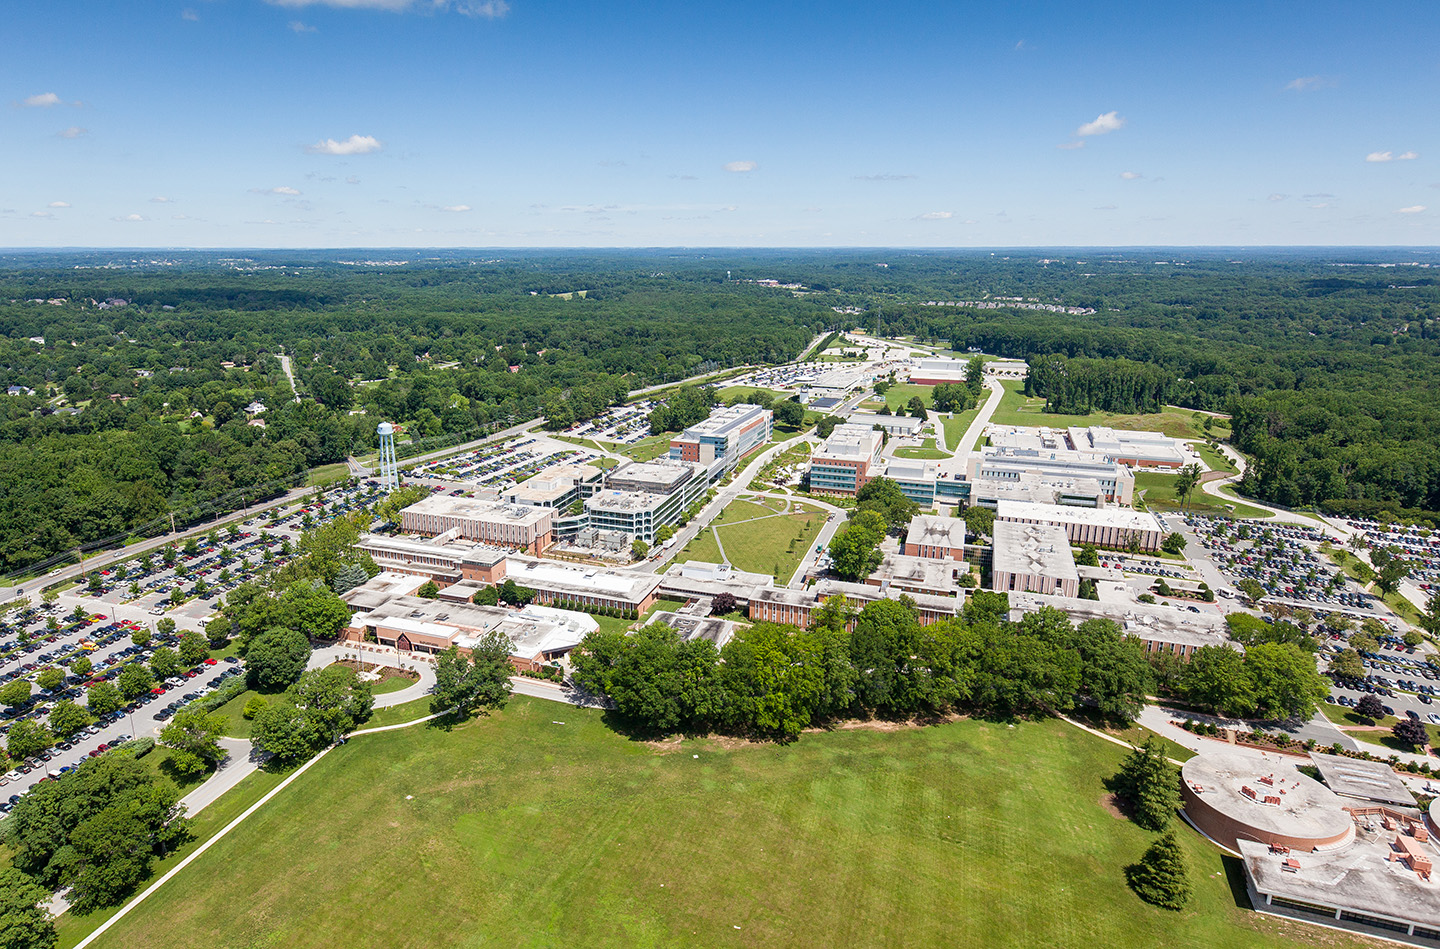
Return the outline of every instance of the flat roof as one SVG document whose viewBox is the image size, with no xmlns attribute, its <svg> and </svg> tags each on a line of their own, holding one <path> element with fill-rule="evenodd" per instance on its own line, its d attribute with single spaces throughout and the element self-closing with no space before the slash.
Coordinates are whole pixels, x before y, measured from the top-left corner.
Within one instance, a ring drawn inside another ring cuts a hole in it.
<svg viewBox="0 0 1440 949">
<path fill-rule="evenodd" d="M 1316 752 L 1311 752 L 1309 756 L 1319 771 L 1326 785 L 1333 791 L 1341 796 L 1412 807 L 1416 804 L 1416 799 L 1388 764 Z"/>
<path fill-rule="evenodd" d="M 912 430 L 918 430 L 924 423 L 924 419 L 898 414 L 887 415 L 867 412 L 855 412 L 846 417 L 849 424 L 863 425 L 869 427 L 877 424 L 887 428 L 900 428 Z"/>
<path fill-rule="evenodd" d="M 703 639 L 714 643 L 717 648 L 723 647 L 733 636 L 741 624 L 714 617 L 698 617 L 667 611 L 654 613 L 649 619 L 648 624 L 661 623 L 675 629 L 682 639 L 688 641 Z"/>
<path fill-rule="evenodd" d="M 508 562 L 506 579 L 514 579 L 517 584 L 564 592 L 632 601 L 642 600 L 659 586 L 660 579 L 657 575 L 616 571 L 593 567 L 577 567 L 513 556 Z"/>
<path fill-rule="evenodd" d="M 638 491 L 651 491 L 655 493 L 668 494 L 673 492 L 675 488 L 705 470 L 701 465 L 680 461 L 655 460 L 648 462 L 635 462 L 616 469 L 608 480 L 612 486 L 623 490 Z"/>
<path fill-rule="evenodd" d="M 817 451 L 812 455 L 812 459 L 867 460 L 873 457 L 883 443 L 883 435 L 866 426 L 847 424 L 836 425 L 829 437 Z"/>
<path fill-rule="evenodd" d="M 503 502 L 491 499 L 475 498 L 437 494 L 421 500 L 402 510 L 402 516 L 407 514 L 451 517 L 482 521 L 501 522 L 530 526 L 552 517 L 553 512 L 548 509 Z"/>
<path fill-rule="evenodd" d="M 1064 580 L 1079 580 L 1078 574 L 1068 538 L 1063 527 L 1048 523 L 1022 524 L 997 520 L 992 529 L 992 570 L 1015 574 L 1026 574 Z"/>
<path fill-rule="evenodd" d="M 716 409 L 704 420 L 686 428 L 676 439 L 697 438 L 702 435 L 709 436 L 727 435 L 761 419 L 772 410 L 754 404 L 740 403 Z"/>
<path fill-rule="evenodd" d="M 1399 861 L 1388 861 L 1397 832 L 1372 832 L 1357 828 L 1356 842 L 1338 851 L 1271 853 L 1268 845 L 1246 840 L 1238 843 L 1247 875 L 1258 893 L 1301 903 L 1342 908 L 1361 914 L 1411 922 L 1433 929 L 1440 929 L 1440 873 L 1427 882 Z M 1406 841 L 1431 857 L 1432 863 L 1440 864 L 1440 855 L 1432 844 L 1421 843 L 1410 838 Z M 1287 859 L 1299 864 L 1297 869 L 1284 869 Z"/>
<path fill-rule="evenodd" d="M 1060 524 L 1074 523 L 1132 531 L 1161 532 L 1160 524 L 1153 514 L 1120 507 L 1100 508 L 1089 508 L 1002 499 L 998 501 L 996 515 L 997 521 L 1014 520 L 1032 520 Z"/>
<path fill-rule="evenodd" d="M 904 542 L 909 544 L 963 548 L 966 537 L 966 522 L 959 518 L 920 514 L 911 519 Z"/>
<path fill-rule="evenodd" d="M 1297 771 L 1294 761 L 1283 756 L 1233 751 L 1215 751 L 1189 759 L 1182 764 L 1182 778 L 1205 804 L 1232 820 L 1261 832 L 1281 837 L 1321 840 L 1342 836 L 1353 824 L 1350 814 L 1343 809 L 1344 803 L 1332 790 Z M 1258 796 L 1253 798 L 1243 792 L 1247 787 Z M 1266 797 L 1275 799 L 1278 803 L 1263 803 Z"/>
<path fill-rule="evenodd" d="M 1108 619 L 1121 624 L 1126 634 L 1145 640 L 1197 646 L 1229 644 L 1222 619 L 1214 613 L 1193 614 L 1179 608 L 1137 603 L 1118 603 L 1077 598 L 1041 595 L 1029 592 L 1014 591 L 1008 594 L 1013 620 L 1022 614 L 1048 605 L 1063 610 L 1075 620 Z"/>
<path fill-rule="evenodd" d="M 908 586 L 927 589 L 943 596 L 958 588 L 954 572 L 960 568 L 959 562 L 954 560 L 925 558 L 894 553 L 885 553 L 880 565 L 871 575 L 871 579 L 879 581 L 882 589 L 888 584 L 903 587 Z M 970 570 L 967 563 L 964 570 Z"/>
</svg>

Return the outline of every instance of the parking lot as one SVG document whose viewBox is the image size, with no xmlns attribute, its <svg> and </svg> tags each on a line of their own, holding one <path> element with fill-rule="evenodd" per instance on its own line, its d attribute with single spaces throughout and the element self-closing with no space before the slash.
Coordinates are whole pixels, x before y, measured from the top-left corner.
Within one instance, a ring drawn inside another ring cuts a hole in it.
<svg viewBox="0 0 1440 949">
<path fill-rule="evenodd" d="M 1412 569 L 1409 580 L 1426 593 L 1432 592 L 1440 583 L 1440 533 L 1420 526 L 1393 524 L 1381 524 L 1375 521 L 1359 520 L 1345 520 L 1346 524 L 1353 530 L 1362 534 L 1372 550 L 1386 548 L 1398 549 L 1402 558 L 1410 562 Z"/>
<path fill-rule="evenodd" d="M 1379 651 L 1362 653 L 1367 675 L 1362 679 L 1342 679 L 1332 677 L 1333 689 L 1328 701 L 1343 708 L 1353 709 L 1358 701 L 1366 694 L 1378 695 L 1386 708 L 1386 714 L 1403 717 L 1412 712 L 1419 720 L 1440 726 L 1440 673 L 1427 662 L 1427 653 L 1420 648 L 1409 649 L 1396 634 L 1380 639 Z M 1322 665 L 1337 652 L 1349 645 L 1347 634 L 1332 634 L 1322 648 Z"/>
<path fill-rule="evenodd" d="M 17 722 L 28 719 L 45 726 L 56 703 L 66 699 L 86 708 L 88 690 L 103 682 L 115 683 L 125 663 L 150 663 L 159 647 L 176 648 L 185 630 L 200 631 L 222 594 L 287 562 L 302 531 L 380 499 L 378 485 L 367 482 L 328 492 L 323 499 L 289 511 L 284 516 L 262 515 L 116 565 L 59 594 L 53 605 L 33 604 L 0 617 L 0 688 L 21 679 L 31 682 L 30 700 L 0 711 L 0 735 L 8 735 Z M 23 762 L 11 762 L 11 770 L 0 777 L 0 814 L 7 813 L 21 794 L 38 783 L 70 770 L 86 758 L 139 737 L 155 737 L 174 712 L 243 672 L 243 663 L 235 657 L 219 659 L 207 655 L 74 735 L 61 738 L 45 752 Z M 40 689 L 36 679 L 45 669 L 62 670 L 65 679 L 51 690 Z M 164 636 L 156 630 L 161 618 L 175 620 L 176 632 Z M 89 660 L 92 669 L 82 675 L 69 668 L 81 656 Z M 187 599 L 177 607 L 171 599 L 177 588 Z M 133 641 L 138 631 L 151 637 L 143 646 Z"/>
</svg>

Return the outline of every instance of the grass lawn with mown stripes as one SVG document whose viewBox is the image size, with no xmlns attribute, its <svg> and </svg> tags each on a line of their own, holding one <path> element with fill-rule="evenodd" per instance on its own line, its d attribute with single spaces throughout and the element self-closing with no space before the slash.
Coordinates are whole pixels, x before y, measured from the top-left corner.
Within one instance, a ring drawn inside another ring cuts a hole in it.
<svg viewBox="0 0 1440 949">
<path fill-rule="evenodd" d="M 789 746 L 703 739 L 649 744 L 610 731 L 600 713 L 517 696 L 505 711 L 447 731 L 424 726 L 355 738 L 320 762 L 96 942 L 97 949 L 254 947 L 773 947 L 1243 947 L 1360 946 L 1358 939 L 1259 916 L 1237 905 L 1235 866 L 1183 824 L 1178 827 L 1196 895 L 1178 914 L 1143 905 L 1125 886 L 1123 868 L 1142 854 L 1153 836 L 1106 811 L 1102 780 L 1116 769 L 1125 750 L 1056 720 L 1015 724 L 962 721 L 924 727 L 860 728 L 808 734 Z"/>
</svg>

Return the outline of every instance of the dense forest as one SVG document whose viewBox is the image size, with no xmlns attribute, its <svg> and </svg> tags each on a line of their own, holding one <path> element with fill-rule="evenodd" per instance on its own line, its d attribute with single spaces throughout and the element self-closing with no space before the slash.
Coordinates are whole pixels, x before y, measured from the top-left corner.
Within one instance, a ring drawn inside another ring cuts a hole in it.
<svg viewBox="0 0 1440 949">
<path fill-rule="evenodd" d="M 1032 387 L 1055 412 L 1151 411 L 1165 402 L 1234 414 L 1233 442 L 1254 459 L 1243 490 L 1288 506 L 1347 502 L 1373 508 L 1440 510 L 1440 291 L 1434 251 L 1247 252 L 1139 251 L 1019 253 L 868 250 L 726 251 L 457 252 L 35 253 L 0 254 L 0 383 L 13 389 L 0 404 L 0 571 L 14 570 L 79 544 L 157 527 L 172 513 L 226 508 L 295 483 L 308 469 L 372 447 L 378 418 L 401 424 L 409 439 L 454 442 L 544 414 L 553 428 L 594 416 L 632 390 L 718 368 L 789 361 L 822 332 L 857 325 L 1032 361 Z"/>
</svg>

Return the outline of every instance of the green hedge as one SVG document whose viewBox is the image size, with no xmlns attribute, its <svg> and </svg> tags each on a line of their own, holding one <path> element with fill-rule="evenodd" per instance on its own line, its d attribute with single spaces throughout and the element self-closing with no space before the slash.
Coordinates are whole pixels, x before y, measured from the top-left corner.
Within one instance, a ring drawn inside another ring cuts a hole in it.
<svg viewBox="0 0 1440 949">
<path fill-rule="evenodd" d="M 184 710 L 214 711 L 235 698 L 247 690 L 246 676 L 241 675 L 232 678 L 224 683 L 213 692 L 194 701 L 185 706 Z"/>
</svg>

